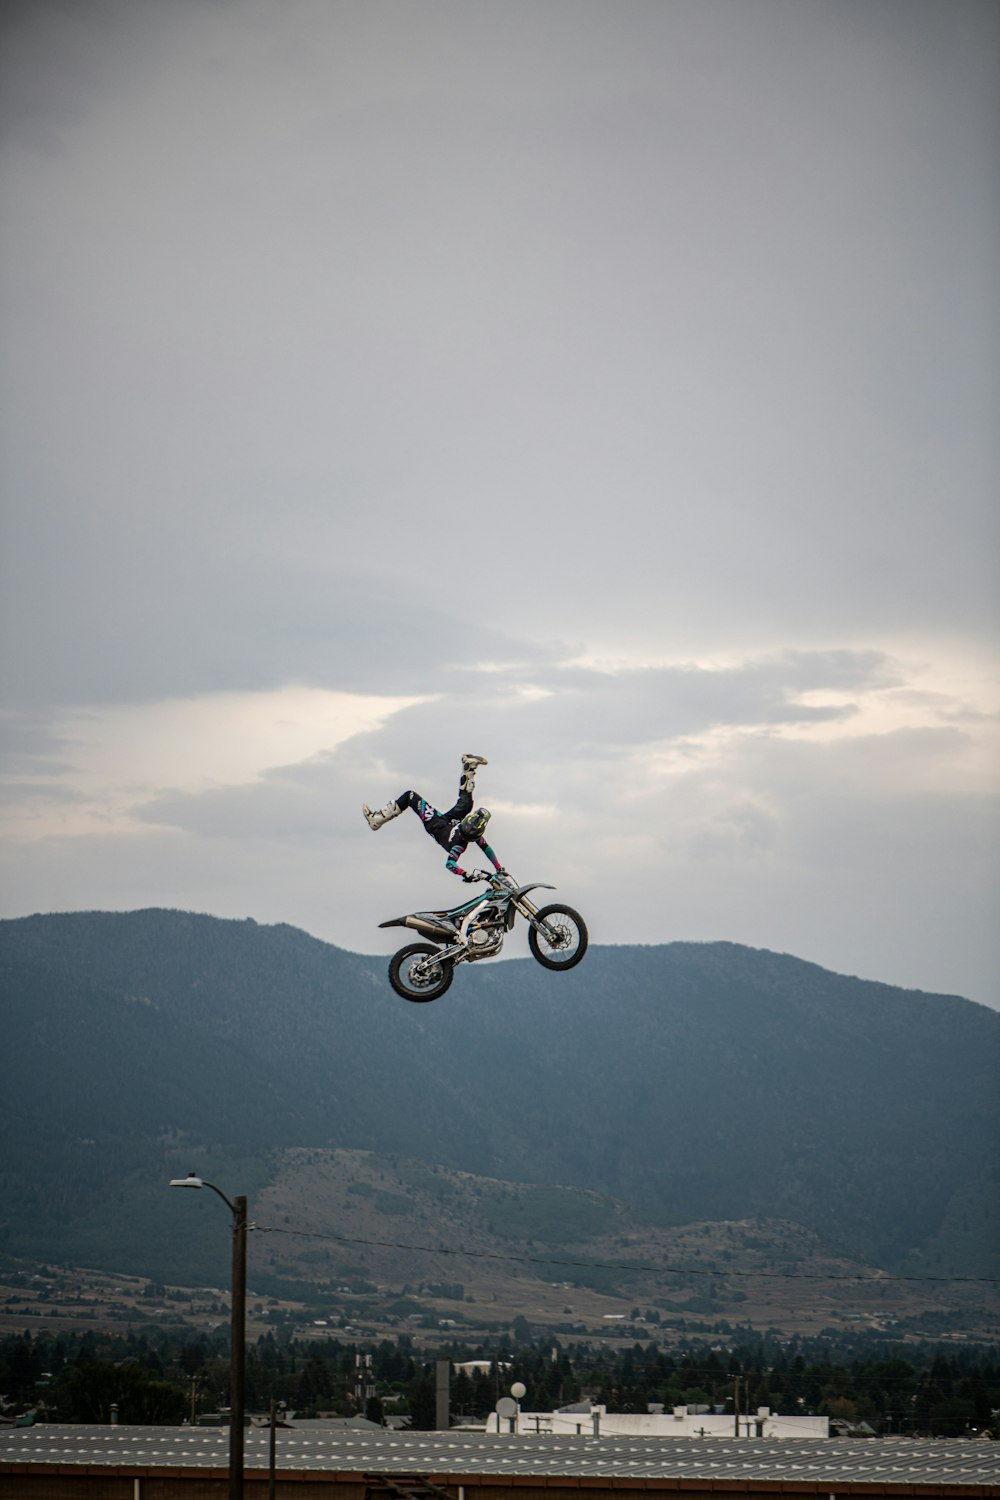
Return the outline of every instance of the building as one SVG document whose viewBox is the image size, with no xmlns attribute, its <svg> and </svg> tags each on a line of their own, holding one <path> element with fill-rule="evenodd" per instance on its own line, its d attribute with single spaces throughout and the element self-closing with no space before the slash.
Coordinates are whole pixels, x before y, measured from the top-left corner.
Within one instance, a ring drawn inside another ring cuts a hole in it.
<svg viewBox="0 0 1000 1500">
<path fill-rule="evenodd" d="M 622 1490 L 640 1491 L 650 1500 L 746 1500 L 780 1496 L 784 1500 L 931 1500 L 1000 1500 L 1000 1444 L 983 1441 L 888 1439 L 858 1440 L 690 1439 L 635 1437 L 592 1438 L 550 1434 L 509 1436 L 446 1432 L 373 1433 L 366 1431 L 323 1433 L 288 1430 L 277 1433 L 274 1500 L 488 1500 L 511 1491 L 521 1500 L 592 1500 L 621 1500 Z M 228 1433 L 217 1427 L 129 1428 L 41 1424 L 25 1429 L 0 1429 L 0 1494 L 18 1500 L 226 1500 Z M 269 1432 L 254 1427 L 246 1432 L 245 1500 L 266 1500 L 269 1486 Z"/>
<path fill-rule="evenodd" d="M 584 1401 L 546 1413 L 520 1411 L 512 1420 L 519 1433 L 544 1433 L 575 1436 L 640 1436 L 678 1438 L 719 1438 L 748 1437 L 790 1439 L 829 1439 L 829 1418 L 824 1416 L 781 1416 L 770 1412 L 770 1407 L 758 1407 L 755 1413 L 740 1415 L 717 1413 L 705 1406 L 675 1406 L 668 1414 L 662 1405 L 652 1405 L 647 1413 L 608 1413 L 605 1406 Z M 493 1433 L 510 1431 L 511 1422 L 493 1412 L 487 1420 L 485 1431 Z"/>
</svg>

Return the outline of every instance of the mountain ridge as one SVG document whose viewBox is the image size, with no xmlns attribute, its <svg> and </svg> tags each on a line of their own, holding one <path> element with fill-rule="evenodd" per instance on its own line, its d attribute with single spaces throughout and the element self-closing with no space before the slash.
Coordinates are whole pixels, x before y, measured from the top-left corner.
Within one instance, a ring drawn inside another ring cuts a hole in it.
<svg viewBox="0 0 1000 1500">
<path fill-rule="evenodd" d="M 806 960 L 726 942 L 594 946 L 578 970 L 555 976 L 520 958 L 461 970 L 449 995 L 429 1006 L 409 1006 L 389 991 L 384 959 L 349 953 L 293 928 L 149 907 L 136 912 L 39 914 L 0 922 L 0 954 L 7 1000 L 3 1185 L 7 1203 L 0 1244 L 12 1253 L 52 1253 L 46 1245 L 102 1251 L 108 1212 L 128 1182 L 152 1217 L 150 1236 L 167 1222 L 142 1183 L 188 1155 L 214 1154 L 262 1187 L 268 1180 L 267 1152 L 296 1147 L 398 1152 L 455 1170 L 596 1191 L 629 1201 L 651 1224 L 768 1217 L 798 1223 L 854 1256 L 891 1267 L 983 1272 L 995 1223 L 989 1149 L 998 1132 L 993 1069 L 1000 1045 L 1000 1015 L 972 1001 L 837 975 Z"/>
<path fill-rule="evenodd" d="M 112 919 L 157 916 L 191 919 L 233 928 L 256 928 L 263 932 L 288 934 L 324 950 L 331 949 L 347 957 L 387 967 L 388 956 L 340 946 L 287 922 L 263 923 L 252 917 L 219 917 L 211 913 L 175 907 L 149 906 L 140 908 L 88 908 L 51 912 L 36 912 L 17 917 L 0 918 L 0 929 L 37 923 L 70 922 L 89 918 Z M 902 996 L 927 997 L 937 1001 L 955 1001 L 994 1013 L 996 1008 L 957 992 L 925 990 L 921 987 L 905 986 L 827 968 L 817 962 L 786 951 L 741 943 L 728 939 L 673 939 L 663 942 L 593 943 L 594 951 L 641 953 L 663 950 L 714 950 L 747 953 L 793 965 L 849 983 L 859 983 Z M 491 966 L 498 967 L 518 960 L 508 954 Z"/>
</svg>

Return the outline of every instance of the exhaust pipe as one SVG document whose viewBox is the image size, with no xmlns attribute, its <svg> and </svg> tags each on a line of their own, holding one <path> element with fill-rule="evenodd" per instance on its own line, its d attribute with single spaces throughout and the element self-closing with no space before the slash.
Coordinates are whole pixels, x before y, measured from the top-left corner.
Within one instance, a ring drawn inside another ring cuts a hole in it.
<svg viewBox="0 0 1000 1500">
<path fill-rule="evenodd" d="M 445 941 L 454 940 L 457 934 L 454 928 L 449 928 L 418 915 L 410 915 L 405 918 L 404 925 L 426 936 Z"/>
</svg>

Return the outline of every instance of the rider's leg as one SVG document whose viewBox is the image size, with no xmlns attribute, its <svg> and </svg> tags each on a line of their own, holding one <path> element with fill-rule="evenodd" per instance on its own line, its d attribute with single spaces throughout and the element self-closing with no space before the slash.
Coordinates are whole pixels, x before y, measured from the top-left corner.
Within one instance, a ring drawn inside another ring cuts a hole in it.
<svg viewBox="0 0 1000 1500">
<path fill-rule="evenodd" d="M 442 816 L 447 823 L 463 818 L 473 808 L 473 788 L 466 787 L 464 777 L 456 801 Z"/>
<path fill-rule="evenodd" d="M 472 795 L 475 791 L 475 769 L 479 765 L 486 765 L 486 758 L 480 754 L 462 754 L 462 778 L 459 782 L 459 794 L 453 804 L 443 816 L 450 818 L 463 817 L 472 811 Z"/>
<path fill-rule="evenodd" d="M 404 809 L 398 800 L 389 802 L 384 809 L 372 810 L 367 804 L 363 804 L 362 809 L 363 814 L 371 829 L 376 832 L 387 822 L 399 816 Z"/>
<path fill-rule="evenodd" d="M 427 832 L 433 834 L 435 830 L 435 825 L 443 821 L 444 816 L 430 803 L 414 790 L 407 790 L 395 800 L 401 811 L 409 808 L 419 817 Z"/>
<path fill-rule="evenodd" d="M 476 770 L 480 766 L 488 763 L 485 757 L 468 753 L 462 756 L 462 772 L 457 800 L 451 809 L 442 814 L 432 805 L 411 789 L 405 791 L 383 809 L 372 811 L 367 804 L 363 805 L 363 813 L 371 828 L 376 831 L 385 823 L 400 815 L 406 808 L 410 808 L 419 816 L 427 832 L 434 834 L 431 825 L 434 820 L 460 819 L 472 809 Z"/>
<path fill-rule="evenodd" d="M 462 818 L 472 809 L 477 767 L 488 763 L 485 757 L 472 754 L 463 754 L 462 759 L 462 770 L 458 797 L 454 805 L 444 816 L 448 818 Z"/>
<path fill-rule="evenodd" d="M 395 806 L 400 812 L 409 807 L 419 818 L 427 834 L 440 843 L 445 849 L 449 848 L 449 840 L 444 836 L 455 817 L 462 817 L 472 806 L 471 794 L 466 794 L 464 799 L 460 796 L 457 812 L 441 813 L 430 803 L 413 790 L 407 790 L 401 794 L 391 806 Z"/>
</svg>

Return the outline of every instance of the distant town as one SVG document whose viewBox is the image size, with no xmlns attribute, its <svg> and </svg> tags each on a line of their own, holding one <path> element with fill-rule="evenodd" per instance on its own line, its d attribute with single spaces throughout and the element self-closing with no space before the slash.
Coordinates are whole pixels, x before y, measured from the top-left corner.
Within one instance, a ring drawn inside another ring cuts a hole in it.
<svg viewBox="0 0 1000 1500">
<path fill-rule="evenodd" d="M 587 1307 L 587 1316 L 550 1324 L 509 1310 L 476 1328 L 447 1313 L 468 1307 L 456 1282 L 389 1288 L 357 1281 L 339 1283 L 332 1293 L 302 1285 L 299 1299 L 247 1293 L 247 1409 L 263 1422 L 273 1402 L 294 1422 L 346 1422 L 427 1429 L 439 1424 L 439 1371 L 449 1369 L 448 1424 L 502 1432 L 511 1423 L 501 1404 L 514 1384 L 526 1390 L 513 1415 L 519 1432 L 615 1435 L 826 1437 L 833 1435 L 1000 1436 L 1000 1328 L 925 1330 L 874 1327 L 845 1317 L 816 1336 L 784 1335 L 779 1330 L 662 1319 L 654 1307 L 601 1312 L 611 1299 L 589 1304 L 567 1283 L 558 1290 Z M 0 1419 L 9 1424 L 28 1421 L 223 1423 L 228 1402 L 230 1305 L 226 1290 L 173 1287 L 131 1276 L 7 1262 L 0 1269 Z"/>
</svg>

